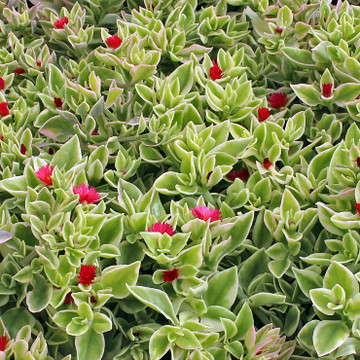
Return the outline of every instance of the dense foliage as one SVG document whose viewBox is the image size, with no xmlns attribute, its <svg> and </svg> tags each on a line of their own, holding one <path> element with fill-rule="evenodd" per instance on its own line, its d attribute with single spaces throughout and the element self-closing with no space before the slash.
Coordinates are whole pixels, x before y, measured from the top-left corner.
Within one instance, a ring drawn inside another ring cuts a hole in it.
<svg viewBox="0 0 360 360">
<path fill-rule="evenodd" d="M 353 3 L 312 0 L 79 0 L 32 1 L 0 0 L 0 254 L 0 359 L 25 360 L 146 360 L 169 359 L 183 360 L 358 359 L 360 354 L 360 7 Z"/>
</svg>

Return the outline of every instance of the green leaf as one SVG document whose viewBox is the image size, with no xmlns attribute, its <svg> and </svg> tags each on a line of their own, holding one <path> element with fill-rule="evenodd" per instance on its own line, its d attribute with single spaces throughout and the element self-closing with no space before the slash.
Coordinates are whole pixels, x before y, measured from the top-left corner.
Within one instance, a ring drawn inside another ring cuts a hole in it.
<svg viewBox="0 0 360 360">
<path fill-rule="evenodd" d="M 227 269 L 216 274 L 208 281 L 208 287 L 207 291 L 205 295 L 205 299 L 208 305 L 218 305 L 230 308 L 233 304 L 236 298 L 238 285 L 237 268 L 235 265 L 233 268 Z"/>
<path fill-rule="evenodd" d="M 132 295 L 134 295 L 137 299 L 151 308 L 159 312 L 172 322 L 174 324 L 178 324 L 178 320 L 176 318 L 172 304 L 167 294 L 162 291 L 157 289 L 140 286 L 127 286 L 130 291 Z"/>
<path fill-rule="evenodd" d="M 26 302 L 29 310 L 34 313 L 39 312 L 46 308 L 49 303 L 50 303 L 53 291 L 53 286 L 42 276 L 34 273 L 31 283 L 33 286 L 33 290 L 29 292 L 26 297 Z"/>
<path fill-rule="evenodd" d="M 359 284 L 356 278 L 352 272 L 343 265 L 334 261 L 329 267 L 325 275 L 324 280 L 324 286 L 328 289 L 332 289 L 338 283 L 345 291 L 347 299 L 349 299 L 353 296 L 359 292 Z"/>
<path fill-rule="evenodd" d="M 306 269 L 300 269 L 292 268 L 293 271 L 298 284 L 303 293 L 308 297 L 309 297 L 309 291 L 313 289 L 322 287 L 323 280 L 320 274 L 310 270 Z"/>
<path fill-rule="evenodd" d="M 267 306 L 277 305 L 285 303 L 286 297 L 285 295 L 272 293 L 260 292 L 251 296 L 249 299 L 251 302 L 252 307 Z"/>
<path fill-rule="evenodd" d="M 103 334 L 99 334 L 91 328 L 83 335 L 77 336 L 75 340 L 75 344 L 77 352 L 77 360 L 101 360 L 105 349 L 105 343 Z"/>
<path fill-rule="evenodd" d="M 149 344 L 150 360 L 157 360 L 162 359 L 165 354 L 167 353 L 170 348 L 170 343 L 168 340 L 167 335 L 162 332 L 162 329 L 155 331 L 153 335 L 151 336 Z"/>
<path fill-rule="evenodd" d="M 303 84 L 299 84 L 297 85 L 291 85 L 291 87 L 294 91 L 300 100 L 304 102 L 306 104 L 310 106 L 315 106 L 321 103 L 321 97 L 319 91 L 318 91 L 311 85 Z"/>
<path fill-rule="evenodd" d="M 64 168 L 66 171 L 70 169 L 79 162 L 82 158 L 80 143 L 76 134 L 58 150 L 54 156 L 51 164 L 61 169 Z"/>
<path fill-rule="evenodd" d="M 254 325 L 254 320 L 252 312 L 247 302 L 245 302 L 237 315 L 235 320 L 235 324 L 238 330 L 236 336 L 232 339 L 235 340 L 242 340 L 244 339 L 247 332 L 252 325 Z"/>
<path fill-rule="evenodd" d="M 126 285 L 135 285 L 139 274 L 139 269 L 141 264 L 139 261 L 129 265 L 124 265 L 110 266 L 105 268 L 101 275 L 100 280 L 101 285 L 105 288 L 111 288 L 113 297 L 117 299 L 122 299 L 129 295 L 129 291 Z"/>
<path fill-rule="evenodd" d="M 319 321 L 314 330 L 313 337 L 314 348 L 319 356 L 323 356 L 329 354 L 333 351 L 339 347 L 346 341 L 349 336 L 349 329 L 343 321 L 334 320 L 334 321 L 329 320 Z"/>
<path fill-rule="evenodd" d="M 292 62 L 295 64 L 305 68 L 312 68 L 316 67 L 316 64 L 312 58 L 312 53 L 308 50 L 301 49 L 289 47 L 283 47 L 282 51 L 286 58 L 287 58 Z"/>
<path fill-rule="evenodd" d="M 59 142 L 64 142 L 70 138 L 71 136 L 75 135 L 74 123 L 60 116 L 54 116 L 45 122 L 41 128 L 40 128 L 39 132 L 43 135 Z"/>
</svg>

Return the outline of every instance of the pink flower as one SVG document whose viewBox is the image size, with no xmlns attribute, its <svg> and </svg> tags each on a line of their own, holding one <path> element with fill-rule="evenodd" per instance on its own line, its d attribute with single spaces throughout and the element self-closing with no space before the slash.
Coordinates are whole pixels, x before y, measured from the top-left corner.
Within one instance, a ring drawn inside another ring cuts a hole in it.
<svg viewBox="0 0 360 360">
<path fill-rule="evenodd" d="M 356 203 L 355 206 L 356 209 L 359 215 L 360 215 L 360 203 Z"/>
<path fill-rule="evenodd" d="M 10 341 L 6 339 L 6 336 L 1 336 L 0 339 L 0 351 L 4 351 L 8 342 Z"/>
<path fill-rule="evenodd" d="M 245 181 L 248 179 L 249 173 L 248 169 L 246 168 L 244 168 L 240 171 L 238 171 L 234 170 L 227 174 L 227 178 L 232 181 L 233 181 L 237 178 L 242 179 L 240 180 Z"/>
<path fill-rule="evenodd" d="M 63 29 L 65 24 L 68 24 L 69 20 L 67 17 L 62 17 L 60 18 L 56 21 L 55 21 L 53 25 L 58 29 Z"/>
<path fill-rule="evenodd" d="M 274 93 L 268 96 L 268 101 L 271 107 L 272 106 L 274 108 L 279 109 L 285 106 L 288 100 L 286 94 L 284 93 Z"/>
<path fill-rule="evenodd" d="M 259 108 L 258 111 L 258 118 L 260 122 L 261 122 L 265 121 L 270 115 L 270 112 L 268 108 Z"/>
<path fill-rule="evenodd" d="M 178 269 L 174 268 L 176 269 L 165 271 L 162 272 L 162 275 L 164 282 L 171 282 L 177 279 L 179 275 L 179 273 Z"/>
<path fill-rule="evenodd" d="M 160 222 L 156 223 L 151 227 L 148 230 L 148 232 L 159 232 L 162 234 L 166 233 L 171 236 L 174 235 L 175 231 L 174 230 L 168 223 L 163 223 Z"/>
<path fill-rule="evenodd" d="M 49 165 L 44 165 L 46 166 L 42 166 L 36 173 L 36 176 L 48 186 L 53 185 L 51 177 L 53 172 L 54 167 Z"/>
<path fill-rule="evenodd" d="M 215 209 L 211 209 L 205 206 L 199 206 L 199 205 L 192 209 L 192 213 L 195 217 L 200 219 L 204 221 L 206 221 L 210 218 L 210 222 L 217 221 L 215 220 L 220 220 L 221 216 L 221 214 L 219 210 Z"/>
<path fill-rule="evenodd" d="M 329 83 L 325 84 L 323 84 L 322 87 L 322 95 L 327 98 L 332 96 L 332 90 L 333 84 Z"/>
<path fill-rule="evenodd" d="M 269 168 L 273 165 L 268 158 L 265 158 L 263 162 L 264 167 L 268 170 L 269 170 Z"/>
<path fill-rule="evenodd" d="M 21 154 L 25 155 L 27 151 L 26 146 L 23 144 L 21 144 L 20 150 Z"/>
<path fill-rule="evenodd" d="M 213 65 L 210 69 L 210 76 L 214 82 L 216 79 L 220 79 L 222 76 L 222 71 L 218 65 L 217 64 L 215 60 L 213 59 L 212 61 Z"/>
<path fill-rule="evenodd" d="M 107 38 L 106 41 L 107 46 L 109 46 L 111 48 L 116 49 L 121 45 L 122 41 L 122 40 L 119 36 L 115 35 L 112 36 Z"/>
<path fill-rule="evenodd" d="M 62 102 L 61 98 L 54 98 L 54 103 L 57 108 L 61 108 L 63 104 L 63 100 Z"/>
<path fill-rule="evenodd" d="M 18 69 L 14 69 L 13 72 L 14 73 L 18 74 L 22 74 L 26 72 L 23 68 L 16 68 Z"/>
<path fill-rule="evenodd" d="M 0 90 L 4 90 L 5 88 L 5 80 L 2 78 L 0 78 Z"/>
<path fill-rule="evenodd" d="M 4 103 L 0 103 L 0 114 L 1 116 L 5 116 L 9 115 L 8 103 L 6 102 L 2 102 Z"/>
<path fill-rule="evenodd" d="M 79 194 L 79 202 L 81 203 L 85 203 L 89 204 L 92 203 L 97 202 L 101 199 L 98 193 L 94 187 L 89 187 L 89 185 L 83 184 L 80 185 L 73 188 L 73 193 L 75 194 Z"/>
<path fill-rule="evenodd" d="M 94 265 L 82 265 L 80 270 L 78 278 L 79 278 L 79 283 L 88 285 L 92 284 L 93 281 L 95 277 L 95 271 L 97 267 Z"/>
</svg>

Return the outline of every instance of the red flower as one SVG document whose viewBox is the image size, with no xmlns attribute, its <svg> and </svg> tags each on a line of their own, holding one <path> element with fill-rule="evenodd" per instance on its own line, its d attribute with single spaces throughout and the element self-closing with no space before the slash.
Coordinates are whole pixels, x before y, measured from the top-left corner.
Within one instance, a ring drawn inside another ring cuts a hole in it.
<svg viewBox="0 0 360 360">
<path fill-rule="evenodd" d="M 21 146 L 20 150 L 21 154 L 25 155 L 27 151 L 26 146 L 23 144 L 21 144 Z"/>
<path fill-rule="evenodd" d="M 359 216 L 360 214 L 360 203 L 356 203 L 355 205 L 356 211 L 357 209 Z"/>
<path fill-rule="evenodd" d="M 73 188 L 73 193 L 75 194 L 79 194 L 79 202 L 82 203 L 86 203 L 88 204 L 96 202 L 100 200 L 100 197 L 98 193 L 94 187 L 89 187 L 89 185 L 83 184 L 80 185 Z"/>
<path fill-rule="evenodd" d="M 199 205 L 192 209 L 192 213 L 195 217 L 200 219 L 204 221 L 206 221 L 210 218 L 210 222 L 217 221 L 215 220 L 220 220 L 221 216 L 221 214 L 219 210 L 215 209 L 211 209 L 205 206 L 199 206 Z"/>
<path fill-rule="evenodd" d="M 233 181 L 237 178 L 242 179 L 240 180 L 245 181 L 248 179 L 249 173 L 248 169 L 246 168 L 244 168 L 240 171 L 238 171 L 234 170 L 227 174 L 227 178 L 232 181 Z"/>
<path fill-rule="evenodd" d="M 62 98 L 54 98 L 54 102 L 56 107 L 59 108 L 61 108 L 63 104 L 62 100 L 60 99 Z"/>
<path fill-rule="evenodd" d="M 119 36 L 115 35 L 112 36 L 107 38 L 106 41 L 107 46 L 111 48 L 116 49 L 121 45 L 122 41 L 122 40 Z"/>
<path fill-rule="evenodd" d="M 18 74 L 22 74 L 26 72 L 25 71 L 23 68 L 16 68 L 18 69 L 14 69 L 13 72 L 14 73 Z"/>
<path fill-rule="evenodd" d="M 283 30 L 283 28 L 279 26 L 278 26 L 275 31 L 277 32 L 275 33 L 281 34 Z"/>
<path fill-rule="evenodd" d="M 323 84 L 322 87 L 322 95 L 327 98 L 332 96 L 332 90 L 333 84 L 329 83 L 325 84 Z"/>
<path fill-rule="evenodd" d="M 58 29 L 63 29 L 65 24 L 68 24 L 69 20 L 67 17 L 61 17 L 63 18 L 59 18 L 56 22 L 55 21 L 53 25 Z"/>
<path fill-rule="evenodd" d="M 48 151 L 49 154 L 52 155 L 54 154 L 54 149 L 50 147 Z"/>
<path fill-rule="evenodd" d="M 44 165 L 46 166 L 42 166 L 36 173 L 36 176 L 48 186 L 52 185 L 52 181 L 51 177 L 53 172 L 54 167 L 49 165 Z"/>
<path fill-rule="evenodd" d="M 67 293 L 67 294 L 64 301 L 63 305 L 69 305 L 69 304 L 74 302 L 74 300 L 72 296 L 72 292 L 71 292 Z"/>
<path fill-rule="evenodd" d="M 263 162 L 264 167 L 268 170 L 269 170 L 269 168 L 273 165 L 268 158 L 265 158 Z"/>
<path fill-rule="evenodd" d="M 262 122 L 266 120 L 270 115 L 270 112 L 268 108 L 258 108 L 258 118 L 260 122 Z"/>
<path fill-rule="evenodd" d="M 0 103 L 0 114 L 1 116 L 5 116 L 9 115 L 8 103 L 6 102 L 2 102 L 4 103 Z"/>
<path fill-rule="evenodd" d="M 97 136 L 100 134 L 96 131 L 94 131 L 90 134 L 93 136 Z"/>
<path fill-rule="evenodd" d="M 5 88 L 5 80 L 2 78 L 0 78 L 0 90 L 4 90 Z"/>
<path fill-rule="evenodd" d="M 41 61 L 37 60 L 36 63 L 36 64 L 39 68 L 41 65 Z"/>
<path fill-rule="evenodd" d="M 159 232 L 162 234 L 166 233 L 171 236 L 174 235 L 175 231 L 174 230 L 168 223 L 164 223 L 158 222 L 159 223 L 155 223 L 152 227 L 148 229 L 148 232 Z"/>
<path fill-rule="evenodd" d="M 4 136 L 0 136 L 0 140 L 3 140 L 4 138 Z"/>
<path fill-rule="evenodd" d="M 4 351 L 8 342 L 10 341 L 6 339 L 6 336 L 1 336 L 0 339 L 0 351 Z"/>
<path fill-rule="evenodd" d="M 91 303 L 96 303 L 97 301 L 95 297 L 96 296 L 91 296 L 90 299 Z"/>
<path fill-rule="evenodd" d="M 171 282 L 177 279 L 179 275 L 179 273 L 178 269 L 174 268 L 176 269 L 165 271 L 162 272 L 162 275 L 164 282 Z"/>
<path fill-rule="evenodd" d="M 210 69 L 210 77 L 215 81 L 216 79 L 220 79 L 222 76 L 222 71 L 218 65 L 217 64 L 215 60 L 213 59 L 212 61 L 213 65 Z"/>
<path fill-rule="evenodd" d="M 97 267 L 94 265 L 82 265 L 80 270 L 78 278 L 79 278 L 79 283 L 89 285 L 91 284 L 95 277 L 95 271 Z"/>
<path fill-rule="evenodd" d="M 268 101 L 271 107 L 272 106 L 274 108 L 279 109 L 285 106 L 288 100 L 286 94 L 284 93 L 274 93 L 268 96 Z"/>
</svg>

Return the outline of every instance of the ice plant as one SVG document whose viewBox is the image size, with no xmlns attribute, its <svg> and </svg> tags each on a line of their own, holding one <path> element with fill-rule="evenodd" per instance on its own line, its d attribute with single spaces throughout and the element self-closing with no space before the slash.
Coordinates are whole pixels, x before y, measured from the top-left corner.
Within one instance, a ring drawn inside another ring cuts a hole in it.
<svg viewBox="0 0 360 360">
<path fill-rule="evenodd" d="M 60 18 L 56 21 L 55 21 L 53 25 L 55 26 L 55 28 L 59 29 L 63 29 L 65 24 L 68 24 L 69 20 L 67 17 L 62 17 Z"/>
<path fill-rule="evenodd" d="M 122 39 L 118 36 L 117 35 L 113 35 L 113 36 L 107 38 L 106 41 L 107 46 L 113 49 L 117 49 L 121 44 L 122 43 Z"/>
<path fill-rule="evenodd" d="M 237 178 L 242 179 L 240 180 L 245 181 L 248 179 L 249 173 L 248 169 L 247 168 L 243 168 L 243 169 L 238 171 L 234 170 L 227 174 L 227 178 L 232 181 L 233 181 Z"/>
<path fill-rule="evenodd" d="M 158 222 L 159 223 L 156 223 L 151 227 L 148 229 L 148 232 L 159 232 L 162 234 L 166 233 L 171 236 L 174 235 L 175 232 L 173 228 L 170 224 Z"/>
<path fill-rule="evenodd" d="M 14 69 L 13 72 L 14 73 L 18 74 L 22 74 L 26 72 L 25 69 L 21 68 L 16 68 L 18 69 Z"/>
<path fill-rule="evenodd" d="M 270 115 L 270 112 L 268 108 L 258 108 L 258 120 L 261 122 L 265 121 Z"/>
<path fill-rule="evenodd" d="M 279 26 L 275 29 L 276 33 L 281 34 L 283 32 L 283 28 Z"/>
<path fill-rule="evenodd" d="M 210 77 L 215 81 L 216 79 L 220 79 L 222 76 L 222 71 L 214 59 L 212 59 L 212 63 L 213 65 L 210 69 Z"/>
<path fill-rule="evenodd" d="M 268 170 L 269 170 L 269 168 L 273 165 L 268 158 L 265 158 L 263 162 L 264 167 Z"/>
<path fill-rule="evenodd" d="M 79 202 L 81 203 L 85 203 L 89 204 L 92 203 L 97 202 L 101 199 L 98 193 L 94 187 L 89 187 L 89 185 L 84 184 L 80 184 L 82 185 L 74 186 L 73 191 L 74 194 L 79 194 Z"/>
<path fill-rule="evenodd" d="M 360 203 L 356 203 L 355 206 L 356 209 L 359 215 L 360 215 Z"/>
<path fill-rule="evenodd" d="M 62 98 L 54 98 L 54 103 L 57 108 L 61 108 L 63 104 L 62 100 L 60 99 Z"/>
<path fill-rule="evenodd" d="M 39 68 L 41 65 L 41 61 L 37 60 L 36 63 L 36 64 Z"/>
<path fill-rule="evenodd" d="M 87 285 L 93 284 L 92 283 L 95 277 L 95 271 L 97 267 L 94 265 L 82 265 L 80 270 L 78 278 L 79 278 L 79 283 Z"/>
<path fill-rule="evenodd" d="M 0 78 L 0 90 L 4 90 L 5 88 L 5 80 L 2 78 Z"/>
<path fill-rule="evenodd" d="M 219 210 L 217 209 L 211 209 L 205 206 L 201 206 L 199 205 L 192 209 L 192 213 L 195 217 L 200 219 L 204 221 L 206 221 L 210 219 L 210 222 L 216 221 L 221 219 L 221 214 Z"/>
<path fill-rule="evenodd" d="M 282 93 L 274 93 L 268 96 L 268 101 L 271 107 L 276 108 L 274 109 L 279 109 L 283 107 L 287 104 L 288 99 L 286 94 L 281 92 Z"/>
<path fill-rule="evenodd" d="M 91 135 L 93 136 L 97 136 L 100 134 L 98 132 L 94 130 L 95 131 L 92 131 Z"/>
<path fill-rule="evenodd" d="M 325 84 L 323 84 L 322 87 L 322 95 L 327 98 L 332 96 L 332 90 L 333 84 L 329 83 Z"/>
<path fill-rule="evenodd" d="M 179 275 L 179 272 L 177 268 L 174 268 L 174 269 L 162 272 L 162 275 L 164 282 L 171 282 L 177 279 Z"/>
<path fill-rule="evenodd" d="M 44 165 L 46 166 L 42 166 L 36 173 L 36 176 L 48 186 L 52 185 L 52 181 L 51 177 L 53 172 L 54 167 L 49 165 Z"/>
<path fill-rule="evenodd" d="M 0 339 L 0 351 L 4 351 L 8 342 L 10 341 L 6 339 L 6 336 L 1 336 Z"/>
<path fill-rule="evenodd" d="M 8 103 L 6 102 L 2 102 L 4 103 L 0 103 L 0 114 L 1 116 L 5 116 L 9 115 Z"/>
<path fill-rule="evenodd" d="M 21 154 L 25 155 L 27 151 L 26 146 L 23 144 L 21 144 L 20 150 Z"/>
<path fill-rule="evenodd" d="M 272 328 L 273 324 L 269 324 L 256 331 L 254 325 L 249 329 L 245 337 L 246 355 L 243 360 L 259 360 L 261 359 L 266 360 L 285 359 L 283 358 L 289 359 L 291 355 L 295 349 L 295 341 L 286 342 L 286 336 L 280 336 L 280 328 Z"/>
</svg>

